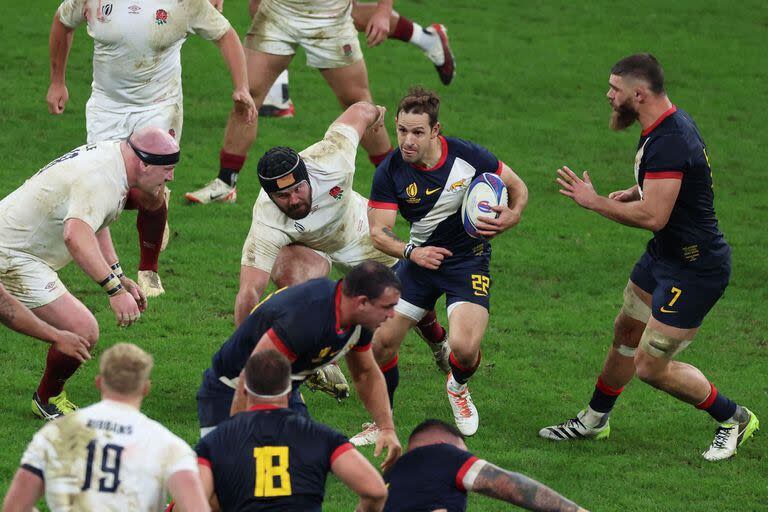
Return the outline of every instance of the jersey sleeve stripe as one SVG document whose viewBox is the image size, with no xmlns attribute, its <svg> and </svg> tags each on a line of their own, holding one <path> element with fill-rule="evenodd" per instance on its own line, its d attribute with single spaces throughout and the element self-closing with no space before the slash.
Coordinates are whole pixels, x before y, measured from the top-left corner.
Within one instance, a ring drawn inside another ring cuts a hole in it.
<svg viewBox="0 0 768 512">
<path fill-rule="evenodd" d="M 330 464 L 332 465 L 337 458 L 348 451 L 355 448 L 350 442 L 346 442 L 335 449 L 332 453 L 330 457 Z"/>
<path fill-rule="evenodd" d="M 277 350 L 284 354 L 291 362 L 294 362 L 297 358 L 296 354 L 283 342 L 275 331 L 271 327 L 267 332 L 268 336 L 275 346 Z"/>
<path fill-rule="evenodd" d="M 398 206 L 396 203 L 392 203 L 370 200 L 369 199 L 368 204 L 370 208 L 390 210 L 398 210 Z"/>
<path fill-rule="evenodd" d="M 33 466 L 29 464 L 23 464 L 22 463 L 21 468 L 37 476 L 42 480 L 44 480 L 44 474 L 42 470 Z"/>
<path fill-rule="evenodd" d="M 498 166 L 495 172 L 495 174 L 499 175 L 499 177 L 502 173 L 502 172 L 504 165 L 505 165 L 503 161 L 499 160 L 498 162 Z"/>
<path fill-rule="evenodd" d="M 683 171 L 668 170 L 670 171 L 645 171 L 645 179 L 682 179 L 683 175 Z"/>
<path fill-rule="evenodd" d="M 479 458 L 475 456 L 472 456 L 461 466 L 456 475 L 455 482 L 457 489 L 465 493 L 467 490 L 464 485 L 463 481 L 466 474 L 472 466 Z"/>
<path fill-rule="evenodd" d="M 212 466 L 211 462 L 207 459 L 203 457 L 198 457 L 197 459 L 198 465 L 207 466 L 205 467 L 211 468 Z"/>
</svg>

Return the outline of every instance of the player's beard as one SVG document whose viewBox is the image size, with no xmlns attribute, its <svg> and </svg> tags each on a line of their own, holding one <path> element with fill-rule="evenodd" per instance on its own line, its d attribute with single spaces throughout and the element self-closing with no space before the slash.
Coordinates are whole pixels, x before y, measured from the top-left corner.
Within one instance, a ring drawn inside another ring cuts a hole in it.
<svg viewBox="0 0 768 512">
<path fill-rule="evenodd" d="M 637 121 L 639 116 L 639 113 L 627 103 L 625 103 L 612 110 L 609 125 L 612 130 L 619 131 L 626 129 Z"/>
<path fill-rule="evenodd" d="M 290 206 L 286 209 L 280 208 L 283 213 L 287 216 L 293 220 L 298 220 L 302 219 L 306 217 L 310 214 L 312 206 L 312 190 L 310 189 L 309 193 L 309 197 L 307 201 L 303 201 L 298 204 Z"/>
</svg>

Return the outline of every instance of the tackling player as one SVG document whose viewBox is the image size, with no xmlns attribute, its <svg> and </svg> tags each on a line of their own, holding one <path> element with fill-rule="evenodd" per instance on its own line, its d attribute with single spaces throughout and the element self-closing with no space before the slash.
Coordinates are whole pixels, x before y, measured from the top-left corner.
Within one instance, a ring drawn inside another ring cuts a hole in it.
<svg viewBox="0 0 768 512">
<path fill-rule="evenodd" d="M 136 512 L 157 512 L 166 502 L 166 487 L 185 511 L 205 512 L 210 510 L 202 488 L 194 453 L 186 443 L 157 422 L 150 419 L 140 412 L 142 402 L 150 390 L 150 374 L 153 364 L 152 357 L 134 344 L 118 343 L 104 352 L 100 359 L 100 370 L 94 381 L 103 398 L 100 402 L 46 425 L 35 436 L 25 452 L 4 502 L 3 512 L 32 512 L 37 501 L 44 495 L 51 512 L 122 510 Z"/>
<path fill-rule="evenodd" d="M 329 470 L 360 498 L 355 511 L 366 512 L 381 511 L 388 493 L 381 476 L 365 457 L 355 450 L 343 435 L 289 408 L 288 397 L 291 392 L 291 365 L 287 358 L 275 350 L 261 350 L 250 356 L 244 370 L 244 388 L 248 409 L 226 420 L 214 431 L 202 438 L 196 447 L 203 485 L 207 496 L 223 510 L 285 510 L 320 511 L 324 497 L 326 478 Z"/>
<path fill-rule="evenodd" d="M 706 145 L 689 115 L 672 104 L 665 91 L 663 70 L 655 58 L 648 53 L 629 56 L 616 63 L 611 70 L 607 95 L 612 108 L 610 128 L 622 131 L 638 121 L 642 129 L 635 160 L 635 186 L 603 197 L 597 194 L 586 170 L 581 178 L 565 166 L 557 171 L 560 192 L 581 206 L 619 223 L 654 232 L 645 252 L 636 263 L 624 291 L 624 303 L 615 321 L 614 338 L 588 407 L 571 420 L 541 430 L 538 435 L 555 441 L 587 438 L 604 439 L 610 434 L 609 416 L 619 395 L 635 374 L 644 382 L 708 413 L 720 424 L 710 447 L 702 455 L 711 461 L 729 458 L 760 426 L 755 414 L 725 396 L 696 367 L 673 359 L 691 343 L 706 315 L 726 290 L 731 270 L 731 250 L 719 228 L 715 213 L 711 171 Z"/>
<path fill-rule="evenodd" d="M 548 487 L 519 473 L 512 472 L 499 467 L 468 452 L 462 434 L 454 427 L 438 420 L 426 420 L 415 428 L 409 438 L 407 451 L 385 475 L 389 493 L 384 510 L 388 512 L 415 512 L 443 510 L 449 512 L 465 511 L 467 507 L 467 492 L 474 492 L 530 510 L 541 511 L 580 512 L 585 510 Z"/>
<path fill-rule="evenodd" d="M 0 202 L 0 280 L 7 290 L 39 318 L 56 328 L 73 332 L 85 338 L 93 349 L 99 337 L 98 323 L 92 312 L 68 291 L 56 272 L 74 259 L 78 266 L 107 293 L 110 305 L 120 326 L 126 326 L 135 322 L 146 307 L 146 297 L 136 283 L 124 276 L 112 243 L 108 227 L 122 212 L 130 187 L 151 195 L 161 192 L 166 181 L 173 180 L 173 172 L 180 155 L 179 144 L 166 132 L 158 128 L 142 128 L 126 140 L 100 142 L 79 147 L 51 162 Z M 75 409 L 63 390 L 66 380 L 73 375 L 82 361 L 64 354 L 51 347 L 48 352 L 45 372 L 33 397 L 32 410 L 41 418 L 52 419 Z"/>
<path fill-rule="evenodd" d="M 335 282 L 325 278 L 317 279 L 276 292 L 260 303 L 213 357 L 211 367 L 206 370 L 197 396 L 202 438 L 228 417 L 245 409 L 242 373 L 245 364 L 252 353 L 269 349 L 278 350 L 290 360 L 293 386 L 289 401 L 291 408 L 308 415 L 298 388 L 301 383 L 319 368 L 345 358 L 361 401 L 377 423 L 381 420 L 382 433 L 377 443 L 376 455 L 385 447 L 389 450 L 382 466 L 387 467 L 399 456 L 401 448 L 396 436 L 384 379 L 371 352 L 372 331 L 394 314 L 394 308 L 400 296 L 400 283 L 391 269 L 376 261 L 368 261 L 353 268 L 342 280 Z"/>
<path fill-rule="evenodd" d="M 322 140 L 298 153 L 287 147 L 272 148 L 259 160 L 258 173 L 261 190 L 253 208 L 253 221 L 242 252 L 239 292 L 235 304 L 235 324 L 240 325 L 260 299 L 271 277 L 279 288 L 294 285 L 318 277 L 326 277 L 333 262 L 345 270 L 370 259 L 393 267 L 398 259 L 375 249 L 368 233 L 367 200 L 353 189 L 356 153 L 360 139 L 367 133 L 383 129 L 385 109 L 366 102 L 358 102 L 350 107 L 330 125 Z M 447 373 L 447 357 L 446 332 L 437 321 L 434 311 L 430 310 L 416 326 L 417 332 L 429 344 L 438 365 Z"/>
<path fill-rule="evenodd" d="M 438 298 L 445 293 L 449 323 L 450 369 L 446 389 L 457 426 L 463 435 L 473 435 L 478 429 L 479 417 L 466 384 L 480 364 L 480 344 L 488 322 L 491 281 L 489 268 L 491 248 L 488 240 L 471 238 L 463 228 L 460 212 L 465 191 L 474 178 L 485 172 L 498 173 L 508 189 L 508 205 L 493 207 L 499 218 L 483 217 L 478 225 L 479 234 L 491 238 L 517 225 L 527 202 L 527 189 L 523 181 L 505 164 L 484 148 L 469 141 L 440 135 L 441 126 L 438 120 L 440 100 L 434 92 L 414 87 L 401 101 L 397 110 L 396 125 L 399 148 L 387 157 L 375 173 L 369 204 L 370 235 L 376 248 L 390 255 L 405 258 L 397 268 L 397 274 L 403 284 L 403 292 L 394 317 L 376 331 L 374 349 L 376 358 L 385 371 L 389 394 L 393 395 L 398 384 L 397 351 L 408 329 L 433 308 Z M 403 242 L 393 231 L 398 210 L 411 225 L 409 242 Z M 370 425 L 352 441 L 369 442 L 377 435 L 376 425 Z"/>
<path fill-rule="evenodd" d="M 87 143 L 126 138 L 136 129 L 146 126 L 159 126 L 181 141 L 183 114 L 181 78 L 181 48 L 189 33 L 195 33 L 216 43 L 229 69 L 234 87 L 232 96 L 236 114 L 246 123 L 253 121 L 256 111 L 248 90 L 244 53 L 237 34 L 226 19 L 206 0 L 190 0 L 175 2 L 163 0 L 150 0 L 139 2 L 109 2 L 98 0 L 64 0 L 57 10 L 50 32 L 51 83 L 46 98 L 51 114 L 62 114 L 69 98 L 65 80 L 66 65 L 75 29 L 83 23 L 87 23 L 88 33 L 94 40 L 92 93 L 86 106 Z M 159 253 L 167 241 L 167 191 L 163 188 L 154 197 L 132 189 L 126 208 L 139 210 L 137 218 L 140 246 L 138 283 L 150 298 L 165 293 L 158 272 Z"/>
</svg>

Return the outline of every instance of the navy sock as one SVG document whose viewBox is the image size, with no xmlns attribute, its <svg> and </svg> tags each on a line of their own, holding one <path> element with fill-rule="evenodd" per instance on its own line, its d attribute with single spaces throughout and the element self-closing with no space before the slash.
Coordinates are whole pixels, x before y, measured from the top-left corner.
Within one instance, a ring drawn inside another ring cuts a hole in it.
<svg viewBox="0 0 768 512">
<path fill-rule="evenodd" d="M 394 394 L 399 382 L 398 356 L 396 355 L 394 359 L 381 367 L 382 372 L 384 376 L 391 408 L 393 409 L 394 398 Z"/>
<path fill-rule="evenodd" d="M 452 352 L 451 351 L 449 358 L 449 362 L 453 379 L 460 384 L 465 384 L 476 371 L 479 366 L 481 358 L 481 354 L 479 351 L 477 360 L 471 368 L 465 368 L 460 365 Z"/>
<path fill-rule="evenodd" d="M 712 416 L 718 423 L 722 423 L 733 417 L 736 412 L 737 404 L 718 391 L 714 385 L 710 381 L 711 390 L 709 396 L 702 402 L 696 405 L 697 408 L 704 410 Z"/>
<path fill-rule="evenodd" d="M 618 388 L 612 388 L 604 383 L 599 376 L 592 397 L 589 403 L 589 407 L 596 412 L 607 413 L 611 411 L 615 404 L 624 387 Z"/>
</svg>

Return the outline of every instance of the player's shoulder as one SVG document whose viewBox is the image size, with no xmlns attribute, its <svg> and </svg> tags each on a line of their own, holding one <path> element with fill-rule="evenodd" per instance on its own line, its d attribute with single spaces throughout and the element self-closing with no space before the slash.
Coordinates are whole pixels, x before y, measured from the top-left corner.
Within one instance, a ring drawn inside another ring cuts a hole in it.
<svg viewBox="0 0 768 512">
<path fill-rule="evenodd" d="M 489 154 L 491 152 L 486 148 L 479 144 L 469 140 L 455 137 L 444 137 L 448 150 L 449 154 L 451 153 L 458 157 L 465 159 L 472 159 Z"/>
</svg>

